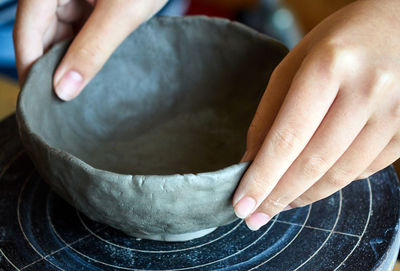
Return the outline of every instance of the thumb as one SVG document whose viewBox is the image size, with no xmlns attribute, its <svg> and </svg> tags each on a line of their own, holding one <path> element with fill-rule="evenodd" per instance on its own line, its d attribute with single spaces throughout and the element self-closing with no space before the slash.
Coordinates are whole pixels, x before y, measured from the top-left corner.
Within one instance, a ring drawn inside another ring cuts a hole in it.
<svg viewBox="0 0 400 271">
<path fill-rule="evenodd" d="M 152 1 L 142 0 L 144 1 L 117 0 L 119 1 L 98 0 L 95 9 L 81 30 L 75 38 L 69 48 L 66 54 L 59 65 L 54 75 L 53 85 L 56 93 L 59 98 L 63 100 L 68 101 L 76 97 L 102 67 L 112 53 L 127 36 L 145 20 L 149 18 L 155 10 Z"/>
</svg>

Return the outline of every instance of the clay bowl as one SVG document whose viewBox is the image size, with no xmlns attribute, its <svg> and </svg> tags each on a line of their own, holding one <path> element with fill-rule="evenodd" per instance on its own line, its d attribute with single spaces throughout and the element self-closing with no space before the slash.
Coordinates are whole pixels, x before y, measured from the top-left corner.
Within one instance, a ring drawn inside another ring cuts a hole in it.
<svg viewBox="0 0 400 271">
<path fill-rule="evenodd" d="M 109 225 L 135 237 L 157 240 L 181 241 L 199 237 L 210 232 L 217 227 L 234 221 L 235 217 L 231 203 L 231 197 L 248 164 L 238 163 L 245 149 L 247 130 L 272 71 L 287 52 L 286 48 L 277 42 L 242 25 L 225 20 L 202 17 L 160 18 L 149 21 L 128 37 L 112 56 L 97 76 L 76 99 L 70 102 L 63 102 L 56 97 L 52 89 L 52 74 L 67 48 L 68 43 L 62 43 L 54 47 L 34 65 L 20 94 L 17 113 L 22 141 L 40 173 L 56 193 L 91 219 Z"/>
</svg>

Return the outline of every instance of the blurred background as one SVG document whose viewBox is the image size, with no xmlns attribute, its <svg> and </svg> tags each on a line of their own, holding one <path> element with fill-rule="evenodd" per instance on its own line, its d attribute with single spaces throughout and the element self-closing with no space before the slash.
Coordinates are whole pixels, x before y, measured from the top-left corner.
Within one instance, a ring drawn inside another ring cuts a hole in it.
<svg viewBox="0 0 400 271">
<path fill-rule="evenodd" d="M 170 0 L 166 6 L 157 15 L 171 16 L 194 15 L 203 15 L 223 17 L 239 21 L 247 25 L 271 36 L 283 42 L 287 47 L 292 48 L 301 38 L 306 33 L 315 25 L 329 14 L 351 1 L 349 0 L 261 0 Z M 12 32 L 17 4 L 17 0 L 0 0 L 0 119 L 14 112 L 18 92 L 17 79 L 12 38 Z"/>
<path fill-rule="evenodd" d="M 298 42 L 305 30 L 298 26 L 292 12 L 284 4 L 278 0 L 170 0 L 166 6 L 157 14 L 160 16 L 204 15 L 222 17 L 239 21 L 250 26 L 279 40 L 291 48 Z M 18 91 L 17 78 L 12 37 L 12 32 L 15 16 L 17 4 L 17 0 L 0 0 L 0 119 L 14 112 Z"/>
<path fill-rule="evenodd" d="M 204 15 L 222 17 L 241 22 L 282 42 L 289 48 L 293 48 L 301 38 L 317 24 L 329 15 L 352 1 L 353 0 L 170 0 L 166 6 L 157 15 L 168 16 L 197 15 Z M 0 120 L 14 112 L 19 89 L 17 81 L 17 76 L 12 39 L 12 32 L 17 4 L 17 0 L 0 0 Z M 400 271 L 399 263 L 394 270 Z M 400 173 L 400 167 L 398 164 L 396 167 Z"/>
<path fill-rule="evenodd" d="M 171 16 L 194 15 L 203 15 L 223 17 L 239 21 L 247 25 L 271 36 L 283 42 L 287 47 L 292 48 L 301 38 L 306 33 L 320 21 L 334 11 L 347 4 L 350 0 L 262 0 L 170 0 L 166 6 L 157 15 Z M 0 0 L 0 119 L 14 111 L 16 98 L 18 93 L 17 79 L 12 38 L 12 32 L 17 4 L 17 0 Z"/>
</svg>

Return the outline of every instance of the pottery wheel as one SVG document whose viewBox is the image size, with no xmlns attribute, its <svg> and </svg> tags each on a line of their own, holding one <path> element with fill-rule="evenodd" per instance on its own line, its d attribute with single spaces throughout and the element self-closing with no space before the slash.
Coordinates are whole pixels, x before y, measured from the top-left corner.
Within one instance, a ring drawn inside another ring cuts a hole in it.
<svg viewBox="0 0 400 271">
<path fill-rule="evenodd" d="M 185 242 L 168 243 L 131 238 L 112 228 L 92 221 L 82 215 L 52 192 L 35 170 L 30 160 L 22 148 L 17 132 L 15 117 L 11 117 L 0 123 L 0 270 L 280 270 L 379 270 L 390 267 L 397 255 L 399 244 L 398 232 L 399 212 L 399 195 L 396 176 L 392 166 L 365 180 L 357 181 L 327 199 L 309 206 L 282 213 L 257 232 L 251 232 L 240 219 L 201 238 Z"/>
</svg>

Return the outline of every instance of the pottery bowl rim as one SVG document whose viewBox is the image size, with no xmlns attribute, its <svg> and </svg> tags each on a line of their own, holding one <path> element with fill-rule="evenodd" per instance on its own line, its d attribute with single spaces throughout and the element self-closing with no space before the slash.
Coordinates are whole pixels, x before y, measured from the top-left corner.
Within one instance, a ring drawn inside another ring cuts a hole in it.
<svg viewBox="0 0 400 271">
<path fill-rule="evenodd" d="M 237 219 L 232 208 L 231 197 L 245 171 L 249 167 L 250 162 L 239 162 L 217 170 L 197 173 L 170 174 L 162 175 L 152 174 L 144 175 L 119 173 L 95 167 L 65 150 L 50 145 L 29 120 L 29 111 L 24 107 L 24 103 L 29 96 L 29 88 L 38 88 L 34 77 L 43 72 L 40 67 L 41 63 L 48 64 L 46 57 L 42 57 L 32 67 L 20 92 L 17 107 L 17 118 L 21 137 L 29 156 L 40 160 L 36 167 L 53 189 L 68 202 L 90 218 L 121 230 L 130 235 L 141 238 L 168 241 L 182 241 L 192 239 L 205 234 L 203 230 L 207 230 L 230 223 Z M 259 45 L 272 56 L 268 72 L 270 74 L 275 66 L 288 52 L 287 48 L 281 43 L 242 24 L 225 19 L 202 16 L 192 16 L 190 17 L 164 17 L 152 19 L 157 26 L 171 25 L 183 22 L 189 23 L 196 22 L 206 23 L 213 26 L 218 26 L 217 30 L 231 28 L 237 32 L 236 37 L 245 37 Z M 65 48 L 66 42 L 54 46 L 50 51 Z M 174 215 L 160 218 L 159 213 L 171 213 Z M 53 91 L 50 97 L 52 101 L 57 99 Z M 102 195 L 106 198 L 100 200 L 96 195 Z M 44 82 L 51 79 L 49 73 Z M 127 205 L 120 205 L 119 202 L 127 202 Z M 155 196 L 149 198 L 148 193 Z"/>
<path fill-rule="evenodd" d="M 57 148 L 48 144 L 44 138 L 38 134 L 34 132 L 27 121 L 26 113 L 21 105 L 21 101 L 26 93 L 25 83 L 22 87 L 18 97 L 17 106 L 17 111 L 18 123 L 25 128 L 25 130 L 29 132 L 29 135 L 33 137 L 42 145 L 64 160 L 69 161 L 76 165 L 82 166 L 90 172 L 96 174 L 114 174 L 120 176 L 129 177 L 136 176 L 140 177 L 153 176 L 157 176 L 165 178 L 173 178 L 177 175 L 185 176 L 200 175 L 198 176 L 223 173 L 238 168 L 247 168 L 250 162 L 239 162 L 217 170 L 196 173 L 170 174 L 129 174 L 119 173 L 95 167 L 86 162 L 65 150 Z M 250 35 L 255 35 L 258 39 L 262 39 L 266 42 L 270 43 L 270 47 L 279 47 L 283 52 L 287 51 L 286 47 L 278 41 L 270 37 L 240 23 L 226 19 L 210 17 L 200 15 L 202 16 L 172 17 L 159 17 L 154 19 L 161 21 L 163 20 L 168 21 L 168 20 L 173 21 L 183 20 L 187 21 L 192 20 L 197 20 L 224 22 L 235 26 L 238 31 L 243 31 Z M 26 83 L 32 77 L 32 73 L 29 73 L 25 81 Z M 64 42 L 61 42 L 54 46 L 55 47 L 63 46 Z M 44 59 L 40 58 L 37 62 L 39 63 Z M 37 66 L 36 63 L 32 67 L 33 70 Z"/>
</svg>

